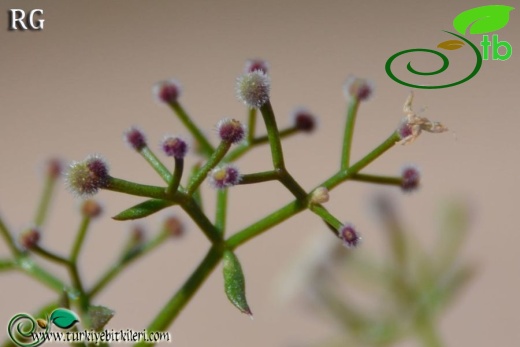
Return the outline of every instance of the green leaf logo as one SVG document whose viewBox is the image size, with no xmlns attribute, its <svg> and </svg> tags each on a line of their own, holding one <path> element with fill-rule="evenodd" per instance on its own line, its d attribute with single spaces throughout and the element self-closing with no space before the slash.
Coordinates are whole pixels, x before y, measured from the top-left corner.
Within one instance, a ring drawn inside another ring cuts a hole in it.
<svg viewBox="0 0 520 347">
<path fill-rule="evenodd" d="M 496 31 L 506 26 L 509 20 L 509 14 L 514 8 L 509 6 L 501 5 L 486 5 L 488 6 L 477 7 L 463 12 L 456 16 L 453 22 L 453 25 L 456 30 L 463 35 L 465 35 L 468 28 L 470 34 L 483 34 Z"/>
<path fill-rule="evenodd" d="M 75 313 L 69 310 L 62 308 L 58 308 L 52 312 L 49 321 L 53 323 L 56 326 L 62 329 L 68 329 L 75 325 L 80 320 Z"/>
</svg>

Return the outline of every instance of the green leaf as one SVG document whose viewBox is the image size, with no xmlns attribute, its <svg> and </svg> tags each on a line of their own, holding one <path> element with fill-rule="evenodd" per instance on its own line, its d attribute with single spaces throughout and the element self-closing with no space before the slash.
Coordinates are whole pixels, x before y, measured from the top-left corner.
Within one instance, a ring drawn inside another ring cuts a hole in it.
<svg viewBox="0 0 520 347">
<path fill-rule="evenodd" d="M 458 40 L 449 40 L 439 43 L 437 47 L 440 48 L 448 50 L 455 50 L 460 48 L 465 45 L 464 44 L 462 41 Z"/>
<path fill-rule="evenodd" d="M 468 28 L 470 29 L 469 34 L 483 34 L 496 31 L 506 26 L 509 20 L 509 14 L 514 8 L 510 6 L 500 5 L 486 5 L 488 6 L 477 7 L 463 12 L 456 16 L 453 22 L 453 25 L 456 30 L 463 35 L 465 35 Z"/>
<path fill-rule="evenodd" d="M 62 329 L 68 329 L 75 325 L 80 320 L 74 312 L 67 309 L 62 308 L 58 308 L 52 312 L 49 319 L 53 324 Z"/>
<path fill-rule="evenodd" d="M 117 215 L 111 218 L 120 221 L 138 219 L 146 217 L 163 209 L 170 206 L 176 204 L 170 201 L 164 200 L 155 199 L 151 199 L 144 202 L 134 206 L 128 209 L 123 211 Z"/>
<path fill-rule="evenodd" d="M 101 331 L 106 325 L 114 315 L 115 313 L 114 311 L 106 307 L 102 306 L 90 306 L 88 310 L 88 315 L 90 320 L 91 328 L 96 331 Z"/>
<path fill-rule="evenodd" d="M 239 260 L 233 252 L 228 250 L 224 252 L 223 259 L 223 269 L 225 292 L 228 298 L 233 305 L 238 308 L 241 312 L 252 316 L 252 313 L 247 302 L 245 294 L 245 280 Z"/>
</svg>

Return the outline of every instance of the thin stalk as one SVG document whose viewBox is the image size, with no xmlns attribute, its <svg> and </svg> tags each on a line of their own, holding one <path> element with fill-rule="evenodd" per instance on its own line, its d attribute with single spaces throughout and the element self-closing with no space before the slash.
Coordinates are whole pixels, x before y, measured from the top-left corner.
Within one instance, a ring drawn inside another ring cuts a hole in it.
<svg viewBox="0 0 520 347">
<path fill-rule="evenodd" d="M 222 141 L 205 164 L 201 168 L 195 175 L 190 182 L 187 187 L 187 194 L 191 196 L 204 180 L 209 172 L 211 170 L 220 163 L 231 146 L 231 142 Z"/>
<path fill-rule="evenodd" d="M 139 152 L 142 156 L 159 175 L 163 180 L 167 183 L 171 182 L 172 175 L 168 169 L 158 158 L 152 151 L 148 146 L 144 146 Z"/>
<path fill-rule="evenodd" d="M 219 230 L 214 226 L 197 204 L 193 198 L 187 195 L 183 194 L 180 203 L 181 208 L 186 212 L 197 225 L 210 241 L 215 245 L 219 245 L 223 243 L 222 236 Z"/>
<path fill-rule="evenodd" d="M 205 154 L 206 156 L 210 156 L 215 150 L 201 131 L 192 120 L 191 118 L 184 109 L 178 102 L 170 102 L 169 105 L 177 115 L 183 124 L 190 132 L 195 139 L 199 143 L 201 152 Z"/>
<path fill-rule="evenodd" d="M 260 109 L 262 114 L 267 131 L 268 135 L 268 139 L 270 144 L 273 164 L 274 168 L 281 169 L 285 167 L 283 154 L 282 147 L 273 109 L 269 100 L 267 102 L 262 105 Z"/>
<path fill-rule="evenodd" d="M 402 184 L 402 177 L 390 176 L 384 176 L 364 174 L 358 174 L 350 175 L 350 179 L 354 181 L 364 182 L 377 184 L 388 185 L 392 185 L 401 186 Z"/>
<path fill-rule="evenodd" d="M 21 252 L 21 250 L 17 247 L 15 242 L 11 234 L 4 223 L 1 217 L 0 218 L 0 233 L 3 237 L 6 242 L 7 245 L 14 257 L 19 256 L 20 256 Z"/>
<path fill-rule="evenodd" d="M 175 200 L 166 195 L 164 187 L 153 186 L 140 184 L 128 181 L 113 177 L 109 177 L 107 185 L 103 189 L 124 193 L 126 194 L 140 196 L 172 201 Z"/>
<path fill-rule="evenodd" d="M 268 171 L 242 175 L 241 179 L 239 183 L 240 185 L 258 183 L 270 181 L 277 180 L 279 179 L 279 175 L 277 171 L 271 170 L 272 171 Z"/>
<path fill-rule="evenodd" d="M 48 260 L 54 262 L 59 263 L 68 267 L 70 265 L 70 261 L 64 257 L 54 253 L 41 247 L 37 245 L 32 248 L 31 247 L 31 251 Z"/>
<path fill-rule="evenodd" d="M 91 218 L 85 215 L 82 220 L 74 243 L 72 249 L 70 256 L 69 267 L 69 271 L 71 279 L 73 285 L 79 292 L 80 307 L 82 308 L 83 312 L 86 312 L 89 306 L 89 300 L 85 293 L 84 286 L 81 279 L 77 265 L 77 260 L 87 232 L 90 222 Z"/>
<path fill-rule="evenodd" d="M 352 143 L 353 134 L 354 130 L 356 117 L 359 104 L 359 100 L 353 97 L 350 101 L 348 106 L 346 123 L 344 133 L 341 162 L 341 169 L 345 170 L 349 167 L 350 163 L 350 158 Z"/>
<path fill-rule="evenodd" d="M 279 135 L 281 139 L 286 138 L 299 132 L 299 129 L 293 126 L 286 128 L 279 131 Z M 253 139 L 251 142 L 252 145 L 257 145 L 264 144 L 269 142 L 268 136 L 264 135 Z"/>
<path fill-rule="evenodd" d="M 248 128 L 247 136 L 246 138 L 248 143 L 251 143 L 254 137 L 256 128 L 256 123 L 257 109 L 255 108 L 250 108 L 248 114 L 248 123 L 247 130 Z"/>
<path fill-rule="evenodd" d="M 40 227 L 44 224 L 47 214 L 56 183 L 56 177 L 52 175 L 48 175 L 45 179 L 43 191 L 40 200 L 35 216 L 34 221 L 34 226 Z"/>
<path fill-rule="evenodd" d="M 327 224 L 331 226 L 336 230 L 334 232 L 337 236 L 337 230 L 339 230 L 343 224 L 327 210 L 327 209 L 320 205 L 311 204 L 309 207 L 310 210 L 322 218 Z"/>
<path fill-rule="evenodd" d="M 195 201 L 199 206 L 202 211 L 203 209 L 203 204 L 200 186 L 199 189 L 195 190 L 192 196 Z M 200 163 L 196 163 L 191 169 L 188 181 L 192 181 L 191 180 L 200 169 L 201 165 Z"/>
<path fill-rule="evenodd" d="M 227 210 L 227 206 L 228 188 L 226 188 L 217 190 L 216 212 L 215 223 L 215 227 L 220 231 L 221 237 L 225 234 Z"/>
<path fill-rule="evenodd" d="M 50 273 L 39 266 L 31 259 L 26 256 L 22 256 L 17 259 L 17 267 L 23 272 L 42 283 L 51 289 L 59 293 L 62 293 L 64 289 L 69 288 L 62 281 Z"/>
<path fill-rule="evenodd" d="M 280 182 L 298 199 L 302 201 L 305 201 L 307 194 L 305 191 L 291 175 L 284 169 L 280 171 Z"/>
<path fill-rule="evenodd" d="M 175 166 L 173 176 L 170 182 L 166 191 L 166 195 L 172 196 L 178 190 L 182 176 L 183 172 L 184 163 L 184 159 L 180 158 L 175 158 Z"/>
</svg>

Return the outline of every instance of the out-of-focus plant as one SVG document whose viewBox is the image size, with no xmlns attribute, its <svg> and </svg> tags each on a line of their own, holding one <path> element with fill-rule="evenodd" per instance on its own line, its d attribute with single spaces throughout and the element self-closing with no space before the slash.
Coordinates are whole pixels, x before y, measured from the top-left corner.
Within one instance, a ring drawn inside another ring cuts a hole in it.
<svg viewBox="0 0 520 347">
<path fill-rule="evenodd" d="M 468 230 L 468 212 L 464 205 L 455 203 L 445 204 L 439 226 L 436 244 L 428 249 L 424 248 L 412 232 L 407 231 L 395 208 L 395 202 L 387 196 L 379 195 L 375 201 L 376 213 L 382 223 L 382 236 L 386 238 L 384 255 L 363 249 L 354 251 L 340 247 L 325 235 L 313 239 L 312 244 L 286 273 L 293 273 L 283 280 L 284 296 L 296 296 L 310 308 L 336 323 L 339 332 L 325 341 L 304 346 L 337 347 L 374 347 L 393 346 L 404 341 L 415 340 L 414 346 L 437 347 L 444 346 L 438 327 L 442 313 L 452 304 L 457 295 L 475 274 L 475 265 L 462 260 L 460 255 Z"/>
</svg>

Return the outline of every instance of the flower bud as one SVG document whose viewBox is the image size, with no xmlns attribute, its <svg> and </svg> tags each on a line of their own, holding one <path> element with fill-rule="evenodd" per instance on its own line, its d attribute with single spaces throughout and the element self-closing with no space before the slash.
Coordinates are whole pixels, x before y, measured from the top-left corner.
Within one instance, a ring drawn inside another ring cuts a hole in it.
<svg viewBox="0 0 520 347">
<path fill-rule="evenodd" d="M 185 230 L 183 225 L 179 219 L 175 216 L 169 216 L 164 220 L 163 224 L 163 228 L 164 232 L 166 232 L 174 238 L 178 238 L 182 236 L 183 235 Z"/>
<path fill-rule="evenodd" d="M 253 72 L 258 70 L 266 74 L 268 73 L 269 65 L 266 60 L 258 59 L 250 59 L 246 61 L 246 62 L 244 70 L 244 73 L 248 73 Z"/>
<path fill-rule="evenodd" d="M 157 83 L 153 86 L 153 93 L 158 100 L 165 103 L 172 103 L 176 102 L 181 93 L 181 87 L 178 81 L 174 79 L 169 80 L 161 81 Z"/>
<path fill-rule="evenodd" d="M 83 203 L 81 207 L 81 211 L 84 217 L 95 218 L 101 215 L 102 211 L 102 208 L 100 204 L 96 201 L 92 199 L 88 199 L 83 202 Z"/>
<path fill-rule="evenodd" d="M 41 234 L 39 229 L 35 227 L 33 227 L 26 230 L 20 234 L 19 239 L 19 243 L 24 249 L 29 250 L 35 247 L 38 243 L 40 239 Z"/>
<path fill-rule="evenodd" d="M 325 203 L 329 201 L 329 192 L 327 188 L 323 187 L 317 187 L 311 194 L 310 203 L 315 204 L 320 204 Z"/>
<path fill-rule="evenodd" d="M 164 153 L 168 156 L 173 157 L 177 159 L 183 159 L 187 153 L 188 147 L 187 143 L 179 137 L 167 136 L 161 141 L 161 147 Z"/>
<path fill-rule="evenodd" d="M 47 161 L 46 166 L 46 172 L 47 176 L 53 179 L 59 178 L 60 174 L 61 176 L 63 163 L 59 159 L 55 158 L 52 158 Z"/>
<path fill-rule="evenodd" d="M 145 136 L 144 135 L 142 131 L 135 127 L 131 127 L 131 128 L 126 131 L 125 130 L 124 137 L 125 141 L 127 142 L 129 146 L 133 148 L 134 150 L 139 151 L 144 147 L 147 145 Z"/>
<path fill-rule="evenodd" d="M 73 162 L 70 166 L 66 176 L 67 185 L 70 191 L 71 191 L 78 196 L 87 197 L 96 193 L 101 188 L 105 187 L 108 183 L 109 178 L 108 165 L 104 159 L 98 155 L 91 155 L 81 162 Z"/>
<path fill-rule="evenodd" d="M 344 246 L 348 248 L 356 248 L 361 241 L 361 238 L 358 233 L 355 229 L 353 225 L 348 223 L 349 224 L 345 224 L 340 228 L 339 232 L 339 236 L 343 241 Z"/>
<path fill-rule="evenodd" d="M 269 76 L 259 69 L 243 75 L 237 79 L 236 88 L 236 94 L 238 99 L 251 108 L 259 108 L 269 100 L 270 84 Z"/>
<path fill-rule="evenodd" d="M 315 117 L 312 113 L 307 110 L 303 108 L 299 108 L 294 110 L 292 116 L 295 128 L 304 132 L 310 133 L 315 129 L 316 125 L 316 121 Z"/>
<path fill-rule="evenodd" d="M 420 172 L 416 166 L 412 165 L 407 165 L 403 167 L 401 174 L 402 180 L 401 187 L 404 192 L 411 192 L 415 190 L 419 187 L 420 179 Z"/>
<path fill-rule="evenodd" d="M 343 86 L 344 90 L 345 97 L 351 97 L 355 98 L 359 101 L 367 101 L 372 95 L 374 90 L 374 86 L 372 82 L 368 80 L 360 78 L 350 75 L 347 79 Z"/>
<path fill-rule="evenodd" d="M 233 119 L 226 118 L 218 122 L 217 127 L 217 131 L 219 136 L 222 141 L 231 143 L 235 144 L 240 142 L 244 139 L 245 135 L 245 128 L 243 124 L 237 120 Z"/>
<path fill-rule="evenodd" d="M 229 164 L 228 164 L 215 168 L 208 174 L 209 178 L 209 182 L 211 186 L 217 189 L 222 189 L 233 186 L 239 183 L 241 179 L 241 176 L 236 166 Z"/>
</svg>

